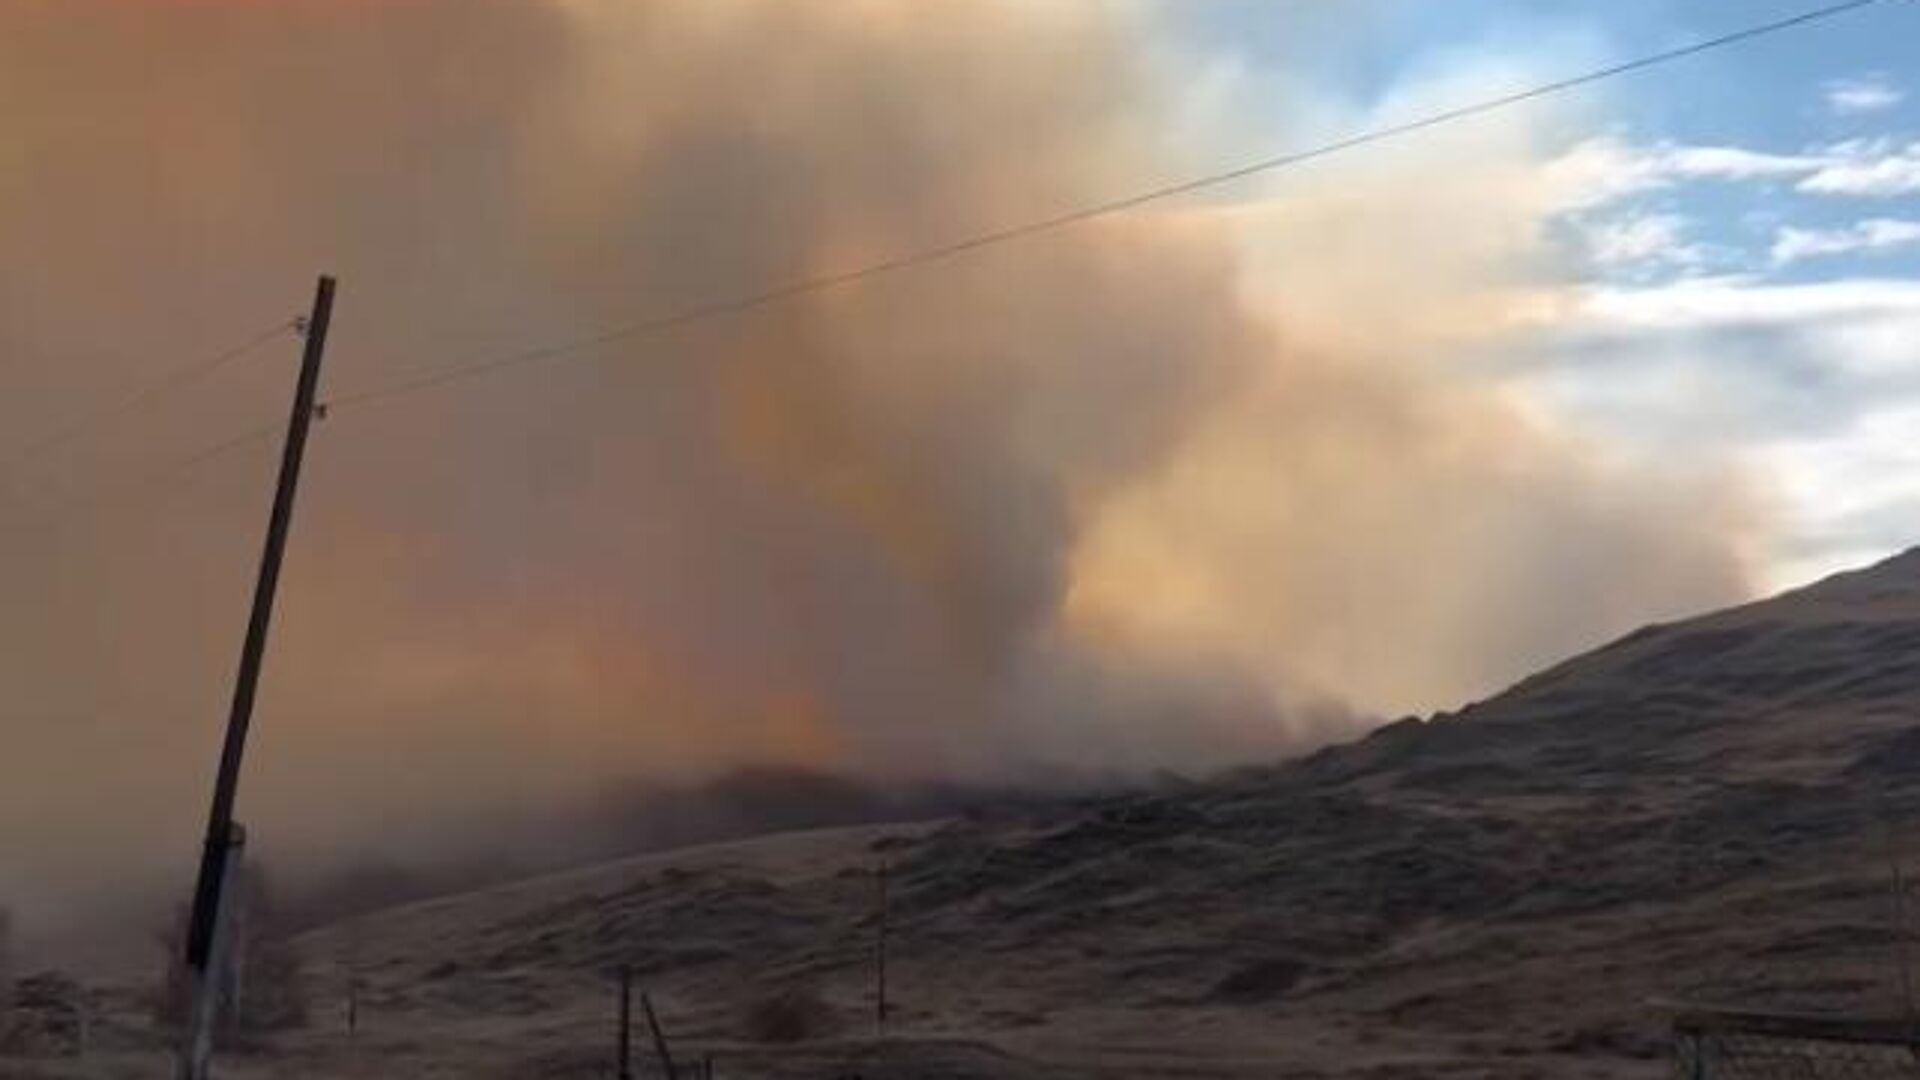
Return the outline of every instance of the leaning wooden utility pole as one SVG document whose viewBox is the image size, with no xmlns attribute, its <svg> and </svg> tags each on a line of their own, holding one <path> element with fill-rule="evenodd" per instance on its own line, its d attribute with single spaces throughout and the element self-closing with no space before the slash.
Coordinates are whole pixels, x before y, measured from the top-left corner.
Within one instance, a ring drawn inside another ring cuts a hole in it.
<svg viewBox="0 0 1920 1080">
<path fill-rule="evenodd" d="M 238 782 L 310 424 L 314 414 L 319 376 L 333 306 L 335 280 L 321 275 L 305 330 L 305 346 L 246 634 L 213 795 L 188 930 L 186 965 L 189 987 L 189 1021 L 182 1038 L 176 1075 L 179 1080 L 206 1080 L 214 1016 L 217 1011 L 225 902 L 234 894 L 228 876 L 242 834 L 232 818 Z"/>
<path fill-rule="evenodd" d="M 179 1070 L 182 1077 L 202 1078 L 206 1076 L 212 1048 L 223 1015 L 238 1017 L 238 996 L 229 996 L 220 982 L 222 977 L 234 973 L 236 968 L 235 911 L 243 887 L 245 830 L 236 822 L 228 832 L 229 841 L 224 851 L 219 911 L 210 949 L 202 974 L 188 968 L 188 997 Z"/>
</svg>

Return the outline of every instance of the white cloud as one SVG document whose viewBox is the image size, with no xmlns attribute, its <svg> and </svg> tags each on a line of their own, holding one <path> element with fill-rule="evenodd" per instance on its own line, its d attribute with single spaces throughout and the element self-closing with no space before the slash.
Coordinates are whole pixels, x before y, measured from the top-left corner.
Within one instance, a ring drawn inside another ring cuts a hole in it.
<svg viewBox="0 0 1920 1080">
<path fill-rule="evenodd" d="M 1581 225 L 1581 236 L 1594 261 L 1603 267 L 1612 268 L 1661 263 L 1686 267 L 1699 266 L 1705 259 L 1705 252 L 1701 247 L 1684 240 L 1688 222 L 1683 216 L 1669 213 L 1648 213 L 1590 222 Z"/>
<path fill-rule="evenodd" d="M 1707 180 L 1742 182 L 1761 180 L 1794 180 L 1797 191 L 1842 196 L 1888 196 L 1920 192 L 1920 142 L 1902 146 L 1886 138 L 1841 142 L 1798 154 L 1781 154 L 1738 147 L 1690 145 L 1670 143 L 1634 144 L 1613 135 L 1587 139 L 1545 167 L 1546 182 L 1556 204 L 1566 210 L 1590 209 L 1645 192 L 1670 188 L 1680 183 Z"/>
<path fill-rule="evenodd" d="M 1905 97 L 1905 93 L 1880 74 L 1863 77 L 1833 80 L 1824 87 L 1826 101 L 1830 110 L 1837 115 L 1851 115 L 1881 111 L 1899 104 Z"/>
<path fill-rule="evenodd" d="M 1707 146 L 1669 146 L 1664 148 L 1664 166 L 1672 176 L 1683 179 L 1749 180 L 1794 175 L 1819 166 L 1821 159 L 1815 157 L 1775 154 L 1735 147 Z"/>
<path fill-rule="evenodd" d="M 1844 431 L 1817 437 L 1785 440 L 1756 451 L 1756 464 L 1768 472 L 1785 504 L 1795 510 L 1798 537 L 1781 546 L 1787 549 L 1771 562 L 1771 582 L 1778 588 L 1798 585 L 1836 571 L 1857 566 L 1920 541 L 1920 524 L 1912 513 L 1920 494 L 1920 451 L 1911 435 L 1920 419 L 1920 403 L 1899 402 L 1871 414 Z"/>
<path fill-rule="evenodd" d="M 1581 321 L 1633 329 L 1693 330 L 1745 325 L 1773 325 L 1842 318 L 1888 316 L 1920 317 L 1920 281 L 1895 279 L 1849 279 L 1801 284 L 1767 284 L 1745 276 L 1694 278 L 1648 288 L 1604 288 L 1591 291 L 1578 311 Z"/>
<path fill-rule="evenodd" d="M 1920 192 L 1920 142 L 1897 146 L 1884 139 L 1858 140 L 1839 144 L 1829 149 L 1829 160 L 1796 186 L 1800 191 L 1831 195 L 1866 196 L 1893 196 Z"/>
<path fill-rule="evenodd" d="M 1881 252 L 1920 245 L 1920 221 L 1882 218 L 1865 220 L 1846 228 L 1830 229 L 1803 229 L 1789 226 L 1778 229 L 1771 253 L 1773 264 L 1781 266 L 1812 257 L 1869 252 Z"/>
<path fill-rule="evenodd" d="M 1920 359 L 1910 345 L 1920 334 L 1920 280 L 1862 279 L 1783 284 L 1748 275 L 1589 290 L 1578 307 L 1543 320 L 1551 345 L 1515 374 L 1515 390 L 1604 444 L 1671 456 L 1676 462 L 1728 456 L 1764 479 L 1777 506 L 1780 530 L 1760 558 L 1774 584 L 1786 585 L 1920 541 L 1920 452 L 1910 434 L 1920 419 Z"/>
<path fill-rule="evenodd" d="M 1600 136 L 1586 140 L 1546 166 L 1547 183 L 1558 205 L 1570 210 L 1603 205 L 1634 194 L 1670 187 L 1678 181 L 1704 179 L 1745 180 L 1803 175 L 1823 167 L 1823 158 L 1777 155 L 1734 147 L 1677 145 L 1670 143 L 1637 145 L 1615 136 Z"/>
</svg>

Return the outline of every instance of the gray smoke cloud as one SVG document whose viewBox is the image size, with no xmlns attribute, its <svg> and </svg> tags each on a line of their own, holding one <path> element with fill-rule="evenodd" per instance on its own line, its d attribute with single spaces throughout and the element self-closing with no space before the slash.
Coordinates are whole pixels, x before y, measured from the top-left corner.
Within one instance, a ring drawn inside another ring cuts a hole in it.
<svg viewBox="0 0 1920 1080">
<path fill-rule="evenodd" d="M 1506 333 L 1497 297 L 1546 282 L 1525 133 L 1492 125 L 1470 166 L 1433 141 L 1268 204 L 1173 206 L 1100 220 L 952 261 L 410 395 L 334 410 L 316 431 L 241 807 L 261 842 L 310 862 L 419 857 L 523 841 L 516 826 L 627 777 L 690 781 L 739 765 L 800 766 L 882 777 L 1014 778 L 1215 765 L 1301 748 L 1390 710 L 1450 704 L 1646 618 L 1744 596 L 1743 553 L 1764 521 L 1735 478 L 1616 461 L 1448 363 L 1469 344 Z M 1181 87 L 1142 10 L 1096 5 L 724 2 L 82 0 L 0 8 L 0 453 L 28 444 L 62 418 L 295 313 L 322 268 L 344 283 L 326 387 L 336 397 L 920 248 L 1119 194 L 1195 167 L 1165 134 Z M 64 501 L 282 415 L 295 346 L 283 340 L 197 386 L 17 470 L 0 505 L 0 891 L 37 919 L 188 874 L 272 479 L 271 442 L 223 455 L 165 484 Z"/>
</svg>

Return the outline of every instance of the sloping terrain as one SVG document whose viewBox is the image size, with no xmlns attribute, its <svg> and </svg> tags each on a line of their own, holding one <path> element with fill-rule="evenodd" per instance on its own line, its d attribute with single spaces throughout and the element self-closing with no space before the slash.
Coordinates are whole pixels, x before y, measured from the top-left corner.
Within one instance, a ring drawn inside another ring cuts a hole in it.
<svg viewBox="0 0 1920 1080">
<path fill-rule="evenodd" d="M 1403 722 L 1296 762 L 1194 784 L 995 817 L 789 835 L 630 860 L 386 912 L 320 930 L 303 940 L 316 1010 L 312 1026 L 235 1065 L 232 1076 L 607 1076 L 616 968 L 630 965 L 683 1057 L 716 1054 L 718 1076 L 1015 1077 L 1200 1076 L 1658 1076 L 1664 1072 L 1660 997 L 1781 1008 L 1896 1012 L 1903 1008 L 1892 868 L 1920 851 L 1911 827 L 1920 794 L 1920 552 L 1768 601 L 1636 633 L 1455 714 Z M 894 1008 L 884 1038 L 876 1034 L 872 988 L 880 864 L 887 865 L 887 975 Z M 785 992 L 801 1003 L 805 1043 L 767 1044 L 750 1008 Z M 359 982 L 360 1031 L 349 1040 L 340 1021 L 350 970 Z M 128 1053 L 93 1067 L 147 1068 L 131 1028 L 118 1034 Z"/>
</svg>

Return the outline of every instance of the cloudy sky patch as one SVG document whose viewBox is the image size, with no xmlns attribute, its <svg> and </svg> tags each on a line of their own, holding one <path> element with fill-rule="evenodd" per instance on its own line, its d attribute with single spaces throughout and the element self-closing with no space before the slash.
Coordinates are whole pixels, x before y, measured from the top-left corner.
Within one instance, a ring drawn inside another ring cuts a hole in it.
<svg viewBox="0 0 1920 1080">
<path fill-rule="evenodd" d="M 1878 112 L 1895 107 L 1905 100 L 1905 93 L 1882 75 L 1875 74 L 1866 77 L 1844 78 L 1831 81 L 1825 87 L 1826 103 L 1833 113 L 1844 116 Z"/>
<path fill-rule="evenodd" d="M 1920 107 L 1888 73 L 1911 67 L 1911 43 L 1920 39 L 1920 5 L 1889 4 L 1537 105 L 1538 171 L 1552 208 L 1547 230 L 1562 248 L 1567 289 L 1547 292 L 1526 317 L 1544 331 L 1485 361 L 1485 374 L 1616 452 L 1669 456 L 1678 465 L 1719 458 L 1735 461 L 1775 498 L 1779 522 L 1764 571 L 1767 585 L 1786 585 L 1920 542 L 1920 453 L 1907 449 L 1920 410 L 1920 204 Z M 1498 0 L 1466 10 L 1401 0 L 1370 0 L 1364 32 L 1329 47 L 1334 4 L 1301 4 L 1322 17 L 1315 34 L 1291 35 L 1266 5 L 1234 0 L 1194 0 L 1169 7 L 1213 50 L 1230 54 L 1255 79 L 1274 71 L 1273 86 L 1310 84 L 1322 99 L 1336 86 L 1360 102 L 1405 98 L 1409 71 L 1449 70 L 1449 82 L 1512 91 L 1536 76 L 1560 77 L 1801 10 L 1789 0 L 1758 0 L 1735 9 L 1667 0 Z"/>
<path fill-rule="evenodd" d="M 1865 253 L 1882 253 L 1920 247 L 1920 220 L 1876 218 L 1862 221 L 1846 227 L 1825 229 L 1784 226 L 1778 232 L 1772 250 L 1772 261 L 1777 265 L 1784 266 L 1807 258 Z"/>
</svg>

